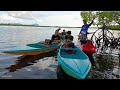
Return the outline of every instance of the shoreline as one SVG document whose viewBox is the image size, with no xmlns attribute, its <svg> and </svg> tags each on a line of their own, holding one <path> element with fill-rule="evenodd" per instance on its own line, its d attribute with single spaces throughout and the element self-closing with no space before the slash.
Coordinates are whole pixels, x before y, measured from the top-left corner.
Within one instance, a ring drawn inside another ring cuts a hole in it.
<svg viewBox="0 0 120 90">
<path fill-rule="evenodd" d="M 59 28 L 83 28 L 81 27 L 75 27 L 63 26 L 39 26 L 35 25 L 37 26 L 33 25 L 20 25 L 8 24 L 0 24 L 0 26 L 23 26 L 36 27 L 48 27 L 57 28 L 61 27 Z M 92 28 L 98 28 L 96 27 L 89 27 Z"/>
<path fill-rule="evenodd" d="M 8 24 L 0 24 L 0 26 L 19 26 L 32 27 L 46 27 L 59 28 L 59 27 L 62 28 L 83 28 L 81 27 L 75 27 L 63 26 L 39 26 L 35 25 L 37 26 L 33 25 L 20 25 Z M 120 31 L 120 29 L 109 29 L 111 30 Z M 91 27 L 89 28 L 93 28 L 97 29 L 97 27 Z M 100 29 L 101 29 L 101 28 L 100 27 Z"/>
<path fill-rule="evenodd" d="M 75 27 L 63 26 L 44 26 L 32 25 L 20 25 L 8 24 L 0 24 L 0 26 L 25 26 L 38 27 L 51 27 L 60 28 L 58 27 L 65 28 L 82 28 L 80 27 Z M 95 26 L 95 28 L 96 28 L 96 27 Z"/>
</svg>

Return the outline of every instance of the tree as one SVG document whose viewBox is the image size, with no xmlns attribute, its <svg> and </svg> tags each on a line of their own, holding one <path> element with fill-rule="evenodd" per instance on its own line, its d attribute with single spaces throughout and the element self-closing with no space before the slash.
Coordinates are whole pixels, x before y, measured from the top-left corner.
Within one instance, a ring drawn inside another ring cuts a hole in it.
<svg viewBox="0 0 120 90">
<path fill-rule="evenodd" d="M 120 11 L 115 11 L 111 12 L 113 13 L 113 19 L 116 23 L 120 25 Z"/>
<path fill-rule="evenodd" d="M 81 17 L 89 22 L 91 21 L 93 17 L 96 17 L 97 20 L 96 21 L 94 24 L 95 25 L 103 25 L 104 22 L 107 26 L 110 26 L 114 21 L 115 23 L 113 24 L 117 23 L 116 24 L 120 25 L 120 11 L 81 11 L 80 13 Z"/>
</svg>

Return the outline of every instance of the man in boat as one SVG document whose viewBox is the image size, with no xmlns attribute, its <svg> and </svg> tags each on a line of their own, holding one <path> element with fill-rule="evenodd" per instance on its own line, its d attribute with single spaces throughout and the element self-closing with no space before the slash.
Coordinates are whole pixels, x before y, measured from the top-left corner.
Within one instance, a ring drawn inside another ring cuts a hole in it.
<svg viewBox="0 0 120 90">
<path fill-rule="evenodd" d="M 69 47 L 74 46 L 73 43 L 73 39 L 75 38 L 71 35 L 71 31 L 68 31 L 66 37 L 65 35 L 64 46 L 68 46 Z"/>
<path fill-rule="evenodd" d="M 54 35 L 52 35 L 51 42 L 52 43 L 60 43 L 61 41 L 60 35 L 59 32 L 60 28 L 59 30 L 56 30 Z"/>
<path fill-rule="evenodd" d="M 66 35 L 66 31 L 64 29 L 63 32 L 62 31 L 61 35 Z"/>
<path fill-rule="evenodd" d="M 60 43 L 61 42 L 60 33 L 59 32 L 61 28 L 58 28 L 55 32 L 54 36 L 53 34 L 51 40 L 47 39 L 45 39 L 45 42 L 44 40 L 43 44 L 48 45 L 50 45 L 54 43 Z"/>
<path fill-rule="evenodd" d="M 61 39 L 64 40 L 65 38 L 66 33 L 67 34 L 65 30 L 62 30 L 64 31 L 60 33 Z"/>
<path fill-rule="evenodd" d="M 62 28 L 57 28 L 59 29 L 55 30 L 59 32 L 61 29 Z"/>
<path fill-rule="evenodd" d="M 85 20 L 83 20 L 84 25 L 82 27 L 78 36 L 80 40 L 81 44 L 85 44 L 87 39 L 87 34 L 91 34 L 93 33 L 88 33 L 88 29 L 93 23 L 95 18 L 92 18 L 94 19 L 90 22 L 92 23 L 87 24 L 87 21 Z"/>
</svg>

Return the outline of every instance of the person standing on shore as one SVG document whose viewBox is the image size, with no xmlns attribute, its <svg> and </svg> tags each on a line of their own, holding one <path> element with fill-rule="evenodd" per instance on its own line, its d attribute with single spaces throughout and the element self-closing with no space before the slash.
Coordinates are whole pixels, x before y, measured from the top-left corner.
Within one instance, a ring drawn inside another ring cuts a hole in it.
<svg viewBox="0 0 120 90">
<path fill-rule="evenodd" d="M 86 20 L 83 20 L 84 25 L 82 27 L 78 36 L 82 45 L 83 44 L 86 42 L 87 38 L 87 34 L 91 34 L 93 33 L 88 33 L 88 29 L 93 23 L 95 18 L 92 18 L 94 19 L 90 22 L 92 23 L 90 23 L 88 25 Z"/>
</svg>

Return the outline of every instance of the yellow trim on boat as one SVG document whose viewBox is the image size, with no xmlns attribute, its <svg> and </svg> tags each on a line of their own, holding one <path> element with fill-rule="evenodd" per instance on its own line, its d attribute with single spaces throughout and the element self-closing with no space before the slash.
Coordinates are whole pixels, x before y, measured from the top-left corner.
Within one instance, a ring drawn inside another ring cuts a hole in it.
<svg viewBox="0 0 120 90">
<path fill-rule="evenodd" d="M 31 52 L 3 52 L 9 54 L 24 55 L 37 55 L 43 53 L 49 52 L 55 49 L 50 49 L 48 50 L 37 51 Z"/>
</svg>

